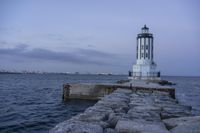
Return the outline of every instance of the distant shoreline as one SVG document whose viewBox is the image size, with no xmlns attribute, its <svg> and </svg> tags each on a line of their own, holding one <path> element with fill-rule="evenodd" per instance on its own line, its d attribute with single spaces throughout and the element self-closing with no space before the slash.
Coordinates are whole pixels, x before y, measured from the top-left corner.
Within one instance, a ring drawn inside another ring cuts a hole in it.
<svg viewBox="0 0 200 133">
<path fill-rule="evenodd" d="M 66 73 L 52 72 L 11 72 L 5 71 L 7 72 L 0 72 L 0 76 L 2 74 L 42 74 L 40 75 L 45 74 L 53 74 L 68 75 L 92 75 L 107 76 L 127 76 L 128 78 L 128 75 L 124 74 L 117 74 L 103 73 L 104 74 L 100 73 Z M 200 78 L 200 76 L 182 76 L 168 75 L 162 75 L 161 79 L 163 77 L 187 77 L 196 78 Z"/>
<path fill-rule="evenodd" d="M 112 76 L 116 75 L 117 76 L 118 75 L 119 76 L 123 75 L 121 76 L 127 76 L 124 74 L 113 74 L 107 73 L 109 74 L 105 73 L 104 74 L 102 73 L 97 74 L 99 73 L 96 74 L 94 73 L 95 74 L 91 73 L 64 73 L 50 72 L 0 72 L 0 74 L 54 74 L 69 75 L 92 75 L 107 76 Z"/>
</svg>

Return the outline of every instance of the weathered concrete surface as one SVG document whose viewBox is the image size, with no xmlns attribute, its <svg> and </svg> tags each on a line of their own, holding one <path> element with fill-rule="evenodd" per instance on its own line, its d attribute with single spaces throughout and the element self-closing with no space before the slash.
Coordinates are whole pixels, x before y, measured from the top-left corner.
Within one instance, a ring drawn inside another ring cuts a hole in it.
<svg viewBox="0 0 200 133">
<path fill-rule="evenodd" d="M 173 88 L 170 86 L 164 86 L 159 84 L 159 83 L 151 81 L 145 80 L 131 80 L 128 82 L 123 83 L 123 85 L 128 85 L 133 84 L 131 85 L 139 87 L 152 88 Z"/>
<path fill-rule="evenodd" d="M 51 130 L 50 129 L 50 133 L 111 133 L 117 133 L 121 132 L 126 133 L 167 133 L 174 132 L 174 130 L 182 131 L 170 125 L 170 119 L 168 121 L 165 119 L 171 118 L 176 118 L 180 117 L 193 116 L 191 113 L 191 108 L 189 107 L 178 104 L 177 100 L 172 98 L 171 97 L 168 92 L 150 91 L 133 91 L 129 89 L 118 89 L 111 93 L 112 94 L 107 95 L 100 100 L 93 106 L 85 110 L 85 112 L 71 118 L 71 119 L 61 123 Z M 179 127 L 182 129 L 181 124 Z M 168 128 L 171 126 L 172 128 Z"/>
<path fill-rule="evenodd" d="M 100 99 L 106 95 L 111 93 L 118 88 L 125 88 L 130 89 L 133 91 L 149 91 L 153 92 L 155 91 L 168 92 L 171 96 L 171 97 L 175 98 L 175 89 L 169 86 L 162 86 L 156 83 L 150 83 L 145 81 L 133 80 L 134 81 L 127 82 L 123 84 L 93 84 L 89 83 L 67 84 L 63 85 L 63 100 L 65 101 L 69 99 L 84 99 L 95 100 Z"/>
<path fill-rule="evenodd" d="M 101 84 L 97 84 L 81 83 L 83 84 L 77 83 L 78 84 L 74 83 L 76 84 L 67 84 L 63 85 L 63 100 L 65 101 L 69 99 L 82 99 L 95 100 L 99 99 L 105 95 L 106 95 L 114 91 L 117 88 L 114 86 Z"/>
</svg>

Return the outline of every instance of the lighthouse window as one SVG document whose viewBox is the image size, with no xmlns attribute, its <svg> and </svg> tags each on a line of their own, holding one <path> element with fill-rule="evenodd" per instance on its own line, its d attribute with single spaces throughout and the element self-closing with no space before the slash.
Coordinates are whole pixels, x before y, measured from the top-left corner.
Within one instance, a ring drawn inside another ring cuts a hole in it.
<svg viewBox="0 0 200 133">
<path fill-rule="evenodd" d="M 144 46 L 142 44 L 141 48 L 142 50 Z"/>
<path fill-rule="evenodd" d="M 146 49 L 148 49 L 148 45 L 146 45 Z"/>
<path fill-rule="evenodd" d="M 148 57 L 148 53 L 146 53 L 146 57 Z"/>
</svg>

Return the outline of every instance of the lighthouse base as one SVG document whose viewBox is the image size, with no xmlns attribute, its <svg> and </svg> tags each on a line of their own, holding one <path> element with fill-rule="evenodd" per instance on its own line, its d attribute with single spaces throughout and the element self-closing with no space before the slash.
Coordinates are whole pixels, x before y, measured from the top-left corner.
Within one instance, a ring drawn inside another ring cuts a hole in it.
<svg viewBox="0 0 200 133">
<path fill-rule="evenodd" d="M 145 80 L 147 79 L 150 80 L 148 79 L 153 80 L 160 80 L 160 72 L 156 71 L 156 64 L 149 65 L 147 64 L 148 65 L 144 64 L 135 64 L 137 65 L 133 65 L 133 68 L 132 79 L 145 79 Z"/>
</svg>

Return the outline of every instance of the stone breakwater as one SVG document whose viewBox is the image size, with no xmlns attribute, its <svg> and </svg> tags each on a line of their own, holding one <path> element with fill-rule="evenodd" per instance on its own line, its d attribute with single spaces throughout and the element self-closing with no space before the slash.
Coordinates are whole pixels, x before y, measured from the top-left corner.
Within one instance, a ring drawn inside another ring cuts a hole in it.
<svg viewBox="0 0 200 133">
<path fill-rule="evenodd" d="M 200 116 L 194 116 L 191 112 L 191 107 L 179 104 L 177 100 L 173 98 L 166 92 L 161 92 L 157 91 L 153 92 L 149 91 L 134 91 L 130 89 L 119 89 L 113 91 L 111 94 L 107 95 L 100 100 L 93 106 L 85 110 L 85 112 L 71 118 L 59 124 L 49 131 L 52 133 L 172 133 L 200 133 Z"/>
</svg>

